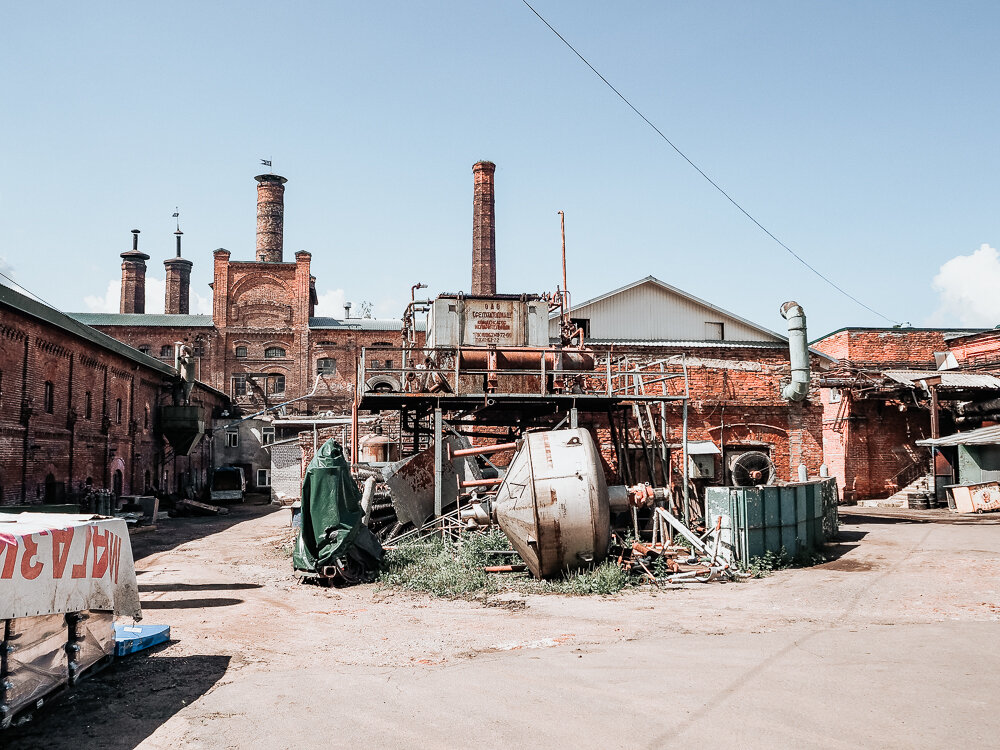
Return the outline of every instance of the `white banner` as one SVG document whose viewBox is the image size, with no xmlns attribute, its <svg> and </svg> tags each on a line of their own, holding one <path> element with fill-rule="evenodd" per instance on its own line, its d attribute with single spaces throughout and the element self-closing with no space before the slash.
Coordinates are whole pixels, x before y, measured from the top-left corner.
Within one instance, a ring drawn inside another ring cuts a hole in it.
<svg viewBox="0 0 1000 750">
<path fill-rule="evenodd" d="M 141 619 L 141 613 L 134 564 L 127 527 L 123 520 L 83 515 L 37 513 L 0 514 L 0 619 L 98 609 Z"/>
</svg>

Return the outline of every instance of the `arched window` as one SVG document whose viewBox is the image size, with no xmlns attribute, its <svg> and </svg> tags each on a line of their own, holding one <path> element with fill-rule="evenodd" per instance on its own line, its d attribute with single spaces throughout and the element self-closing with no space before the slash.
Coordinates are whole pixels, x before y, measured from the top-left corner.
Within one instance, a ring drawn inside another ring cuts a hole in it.
<svg viewBox="0 0 1000 750">
<path fill-rule="evenodd" d="M 248 347 L 242 345 L 240 346 L 236 346 L 235 350 L 235 354 L 236 358 L 240 359 L 244 359 L 248 357 Z"/>
<path fill-rule="evenodd" d="M 167 358 L 173 356 L 173 346 L 169 344 L 163 344 L 160 349 L 160 358 Z"/>
<path fill-rule="evenodd" d="M 286 356 L 286 351 L 281 347 L 276 346 L 266 347 L 264 355 L 266 359 L 270 359 L 283 358 Z"/>
<path fill-rule="evenodd" d="M 148 430 L 150 423 L 150 410 L 147 404 L 144 410 L 144 428 Z"/>
<path fill-rule="evenodd" d="M 89 420 L 92 419 L 92 393 L 89 391 L 85 391 L 85 419 Z"/>
<path fill-rule="evenodd" d="M 44 411 L 51 414 L 54 410 L 54 386 L 52 382 L 46 381 L 44 384 L 44 398 L 43 402 L 44 406 Z"/>
<path fill-rule="evenodd" d="M 138 346 L 138 350 L 142 353 L 148 355 L 151 353 L 151 346 L 148 344 L 143 344 Z"/>
<path fill-rule="evenodd" d="M 122 421 L 122 401 L 120 398 L 116 400 L 116 423 L 121 425 Z"/>
<path fill-rule="evenodd" d="M 335 375 L 337 371 L 337 364 L 336 359 L 330 358 L 321 358 L 317 360 L 317 374 L 322 375 Z"/>
</svg>

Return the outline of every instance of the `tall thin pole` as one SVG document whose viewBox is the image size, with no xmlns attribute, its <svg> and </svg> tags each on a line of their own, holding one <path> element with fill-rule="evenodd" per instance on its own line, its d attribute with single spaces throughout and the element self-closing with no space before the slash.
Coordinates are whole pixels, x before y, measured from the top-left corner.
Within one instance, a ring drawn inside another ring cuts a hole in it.
<svg viewBox="0 0 1000 750">
<path fill-rule="evenodd" d="M 560 216 L 562 256 L 563 286 L 563 300 L 564 320 L 568 323 L 570 314 L 570 305 L 568 293 L 567 280 L 566 248 L 565 229 L 565 213 L 561 210 L 557 212 Z"/>
<path fill-rule="evenodd" d="M 686 353 L 682 355 L 682 365 L 684 374 L 685 386 L 685 397 L 682 406 L 683 413 L 682 422 L 682 440 L 683 484 L 682 493 L 684 505 L 683 508 L 683 519 L 686 527 L 690 525 L 689 495 L 689 477 L 688 432 L 688 410 L 689 396 L 688 375 L 686 363 Z"/>
</svg>

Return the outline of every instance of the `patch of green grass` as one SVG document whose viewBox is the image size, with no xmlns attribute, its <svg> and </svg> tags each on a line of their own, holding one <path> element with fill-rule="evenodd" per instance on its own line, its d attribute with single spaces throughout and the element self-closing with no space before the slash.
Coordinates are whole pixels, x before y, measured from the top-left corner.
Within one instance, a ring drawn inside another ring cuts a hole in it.
<svg viewBox="0 0 1000 750">
<path fill-rule="evenodd" d="M 602 595 L 613 594 L 638 582 L 612 560 L 606 560 L 591 568 L 567 573 L 560 579 L 541 581 L 530 580 L 526 582 L 525 593 L 555 593 L 577 595 Z"/>
<path fill-rule="evenodd" d="M 813 550 L 801 550 L 794 556 L 790 556 L 783 546 L 779 552 L 768 551 L 762 556 L 757 556 L 751 559 L 749 563 L 744 566 L 743 570 L 753 578 L 763 578 L 778 570 L 807 567 L 825 562 L 825 558 L 820 552 Z"/>
<path fill-rule="evenodd" d="M 434 538 L 403 544 L 387 552 L 379 579 L 380 585 L 427 593 L 437 596 L 452 598 L 472 598 L 510 591 L 527 594 L 538 593 L 554 593 L 580 595 L 611 594 L 639 583 L 610 559 L 588 569 L 568 573 L 559 579 L 537 581 L 528 573 L 484 573 L 485 566 L 522 563 L 516 555 L 495 553 L 512 549 L 506 537 L 498 528 L 484 533 L 468 533 L 457 543 Z"/>
</svg>

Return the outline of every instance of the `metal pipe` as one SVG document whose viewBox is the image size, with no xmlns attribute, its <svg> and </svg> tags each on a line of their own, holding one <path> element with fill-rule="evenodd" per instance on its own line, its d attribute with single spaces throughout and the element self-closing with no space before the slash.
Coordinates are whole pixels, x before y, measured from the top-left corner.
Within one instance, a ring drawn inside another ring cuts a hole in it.
<svg viewBox="0 0 1000 750">
<path fill-rule="evenodd" d="M 683 485 L 682 489 L 683 505 L 683 512 L 684 524 L 688 525 L 690 521 L 689 502 L 689 477 L 688 432 L 688 419 L 689 385 L 686 361 L 686 358 L 682 358 L 682 364 L 685 382 L 685 397 L 682 407 L 682 457 Z"/>
<path fill-rule="evenodd" d="M 803 401 L 807 398 L 810 381 L 810 365 L 806 331 L 806 318 L 803 309 L 797 302 L 789 301 L 783 304 L 780 309 L 781 314 L 788 322 L 789 348 L 791 372 L 791 382 L 782 389 L 781 394 L 784 399 L 791 401 Z"/>
<path fill-rule="evenodd" d="M 493 485 L 502 483 L 504 481 L 502 477 L 494 478 L 462 481 L 460 486 L 463 488 L 483 486 Z"/>
<path fill-rule="evenodd" d="M 444 473 L 443 470 L 443 457 L 442 434 L 443 428 L 442 421 L 442 411 L 440 407 L 436 407 L 434 411 L 434 493 L 435 518 L 440 517 L 443 512 L 443 489 L 442 485 Z"/>
<path fill-rule="evenodd" d="M 562 245 L 562 260 L 563 282 L 563 295 L 564 299 L 563 310 L 563 315 L 564 321 L 568 323 L 570 318 L 570 303 L 568 295 L 566 255 L 565 228 L 565 213 L 561 210 L 557 212 L 560 216 L 561 235 Z"/>
<path fill-rule="evenodd" d="M 477 455 L 506 450 L 517 448 L 517 442 L 510 442 L 486 446 L 482 446 L 464 449 L 455 450 L 450 454 L 454 457 Z"/>
<path fill-rule="evenodd" d="M 546 371 L 580 371 L 593 370 L 595 366 L 593 351 L 578 348 L 568 349 L 547 349 L 542 351 L 507 347 L 495 349 L 478 348 L 472 349 L 462 349 L 458 355 L 461 366 L 475 369 L 490 367 L 488 360 L 491 354 L 495 354 L 497 370 L 510 370 L 514 369 L 533 370 L 540 365 L 539 360 L 543 358 Z"/>
</svg>

